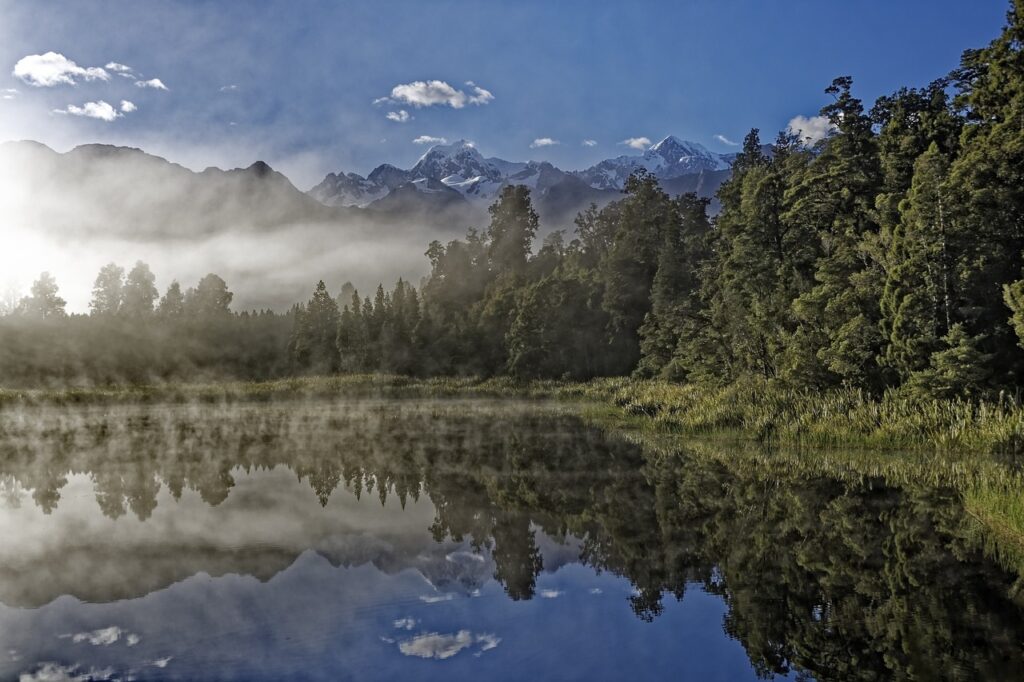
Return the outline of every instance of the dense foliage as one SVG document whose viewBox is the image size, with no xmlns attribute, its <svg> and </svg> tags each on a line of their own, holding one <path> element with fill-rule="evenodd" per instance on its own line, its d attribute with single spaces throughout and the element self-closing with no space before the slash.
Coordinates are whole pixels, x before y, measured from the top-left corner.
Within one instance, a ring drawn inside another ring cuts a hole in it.
<svg viewBox="0 0 1024 682">
<path fill-rule="evenodd" d="M 834 100 L 820 112 L 831 123 L 831 134 L 816 142 L 784 133 L 768 146 L 751 130 L 718 197 L 722 211 L 709 220 L 706 201 L 689 193 L 673 199 L 642 171 L 628 181 L 621 200 L 580 213 L 572 240 L 555 231 L 533 252 L 540 224 L 526 187 L 509 185 L 491 208 L 487 229 L 427 250 L 432 270 L 418 289 L 404 281 L 363 298 L 348 284 L 337 300 L 320 281 L 311 300 L 286 314 L 229 312 L 230 292 L 214 274 L 184 294 L 175 283 L 158 302 L 150 271 L 141 263 L 127 275 L 113 263 L 99 272 L 89 318 L 66 316 L 53 279 L 45 274 L 0 325 L 0 374 L 7 383 L 43 383 L 77 377 L 103 382 L 206 374 L 255 379 L 293 374 L 378 371 L 418 375 L 466 375 L 573 378 L 629 374 L 722 385 L 757 376 L 798 389 L 843 386 L 878 394 L 892 388 L 930 397 L 980 397 L 1019 385 L 1024 360 L 1024 2 L 1014 2 L 1004 32 L 987 47 L 965 52 L 959 69 L 923 88 L 898 90 L 867 109 L 854 95 L 850 77 L 837 78 L 826 90 Z"/>
</svg>

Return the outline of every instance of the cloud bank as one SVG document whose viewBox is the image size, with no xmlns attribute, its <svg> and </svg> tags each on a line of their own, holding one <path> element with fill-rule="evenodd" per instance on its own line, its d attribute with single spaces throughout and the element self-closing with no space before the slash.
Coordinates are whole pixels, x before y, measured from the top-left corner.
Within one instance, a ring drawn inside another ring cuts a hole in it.
<svg viewBox="0 0 1024 682">
<path fill-rule="evenodd" d="M 413 140 L 414 144 L 422 145 L 427 144 L 447 144 L 448 140 L 443 137 L 438 137 L 426 135 L 421 135 Z"/>
</svg>

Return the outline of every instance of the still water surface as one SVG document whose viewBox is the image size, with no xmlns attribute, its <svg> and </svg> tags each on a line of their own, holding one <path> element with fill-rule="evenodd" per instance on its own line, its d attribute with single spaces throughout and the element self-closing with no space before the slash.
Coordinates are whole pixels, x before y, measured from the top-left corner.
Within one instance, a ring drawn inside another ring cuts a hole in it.
<svg viewBox="0 0 1024 682">
<path fill-rule="evenodd" d="M 324 679 L 674 680 L 815 679 L 1024 679 L 1024 606 L 1018 578 L 985 555 L 953 492 L 888 487 L 883 480 L 767 479 L 686 452 L 654 453 L 583 422 L 564 407 L 536 403 L 447 401 L 339 401 L 229 405 L 29 408 L 0 414 L 0 679 Z"/>
</svg>

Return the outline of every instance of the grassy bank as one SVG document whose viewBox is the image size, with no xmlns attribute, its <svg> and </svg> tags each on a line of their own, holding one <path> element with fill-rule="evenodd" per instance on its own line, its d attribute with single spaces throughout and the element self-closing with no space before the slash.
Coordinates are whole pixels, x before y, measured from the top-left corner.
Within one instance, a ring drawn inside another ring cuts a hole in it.
<svg viewBox="0 0 1024 682">
<path fill-rule="evenodd" d="M 426 379 L 381 375 L 346 375 L 342 376 L 297 378 L 257 383 L 241 382 L 74 388 L 55 390 L 0 390 L 0 406 L 40 404 L 96 404 L 126 402 L 222 402 L 335 397 L 433 397 L 474 396 L 544 398 L 584 402 L 642 430 L 692 435 L 734 433 L 753 441 L 819 448 L 858 448 L 1013 455 L 1024 452 L 1024 406 L 1016 399 L 1007 398 L 992 402 L 916 400 L 890 393 L 879 399 L 857 390 L 839 389 L 823 392 L 789 389 L 765 382 L 752 381 L 721 388 L 712 388 L 619 378 L 595 380 L 587 383 L 548 381 L 521 383 L 508 379 L 440 378 Z"/>
</svg>

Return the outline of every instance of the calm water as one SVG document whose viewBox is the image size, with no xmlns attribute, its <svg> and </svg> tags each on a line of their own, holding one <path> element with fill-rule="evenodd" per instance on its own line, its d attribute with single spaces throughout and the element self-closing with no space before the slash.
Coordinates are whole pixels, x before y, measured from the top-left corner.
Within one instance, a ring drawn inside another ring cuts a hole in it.
<svg viewBox="0 0 1024 682">
<path fill-rule="evenodd" d="M 943 490 L 889 488 L 883 481 L 765 480 L 680 451 L 656 456 L 620 437 L 608 436 L 555 406 L 504 402 L 364 402 L 38 409 L 0 414 L 0 679 L 374 679 L 737 680 L 779 677 L 798 679 L 1022 679 L 1024 675 L 1024 600 L 1018 579 L 983 554 L 955 495 Z"/>
</svg>

